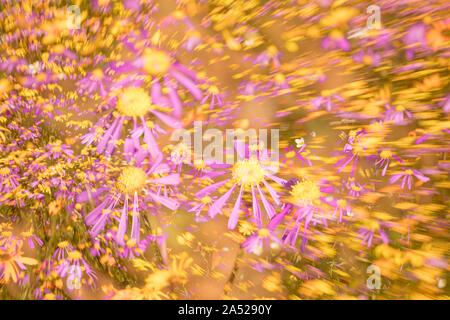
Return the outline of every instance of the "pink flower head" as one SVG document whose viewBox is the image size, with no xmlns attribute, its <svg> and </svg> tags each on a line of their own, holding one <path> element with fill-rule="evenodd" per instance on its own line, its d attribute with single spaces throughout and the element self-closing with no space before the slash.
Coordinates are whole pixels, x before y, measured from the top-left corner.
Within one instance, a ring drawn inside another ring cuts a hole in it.
<svg viewBox="0 0 450 320">
<path fill-rule="evenodd" d="M 97 152 L 106 156 L 110 156 L 114 151 L 116 147 L 116 143 L 120 140 L 121 133 L 127 120 L 132 119 L 133 130 L 128 130 L 128 135 L 133 141 L 133 145 L 137 148 L 141 148 L 141 142 L 146 144 L 145 150 L 152 160 L 155 161 L 163 156 L 157 144 L 156 137 L 158 132 L 163 133 L 164 131 L 152 121 L 147 121 L 147 115 L 151 114 L 166 124 L 172 127 L 178 128 L 182 128 L 182 123 L 174 118 L 164 113 L 163 109 L 153 104 L 152 100 L 145 90 L 139 87 L 127 87 L 117 93 L 115 101 L 117 113 L 111 125 L 106 129 L 97 142 Z M 86 145 L 93 143 L 99 127 L 94 127 L 91 132 L 81 138 Z M 100 122 L 99 125 L 103 126 L 113 113 L 105 117 L 106 119 Z M 130 147 L 129 141 L 124 147 Z M 129 151 L 125 149 L 125 154 Z"/>
<path fill-rule="evenodd" d="M 286 181 L 275 176 L 276 168 L 272 167 L 268 161 L 269 159 L 267 152 L 263 152 L 258 156 L 252 156 L 248 146 L 239 141 L 235 141 L 234 147 L 238 154 L 239 159 L 234 165 L 226 164 L 216 164 L 215 168 L 222 168 L 220 176 L 231 174 L 231 177 L 219 182 L 213 184 L 196 193 L 196 198 L 201 198 L 214 192 L 223 186 L 229 190 L 213 202 L 209 210 L 209 215 L 213 217 L 222 210 L 231 197 L 235 189 L 239 188 L 239 193 L 232 210 L 228 223 L 228 229 L 234 229 L 239 219 L 239 213 L 243 200 L 243 196 L 246 192 L 251 194 L 254 218 L 258 226 L 262 227 L 262 213 L 260 206 L 261 201 L 269 219 L 275 215 L 275 210 L 264 192 L 264 188 L 269 193 L 275 204 L 280 205 L 279 195 L 268 182 L 268 178 L 281 185 Z"/>
<path fill-rule="evenodd" d="M 133 205 L 132 206 L 131 238 L 134 238 L 135 243 L 139 243 L 141 230 L 140 229 L 140 212 L 147 207 L 147 202 L 152 202 L 155 204 L 160 204 L 172 210 L 176 210 L 179 206 L 178 202 L 168 197 L 168 193 L 174 191 L 169 188 L 179 184 L 179 173 L 174 173 L 152 179 L 149 175 L 154 173 L 160 175 L 168 172 L 169 170 L 167 165 L 160 163 L 156 163 L 147 171 L 138 166 L 128 166 L 121 169 L 121 173 L 117 179 L 115 184 L 102 189 L 101 191 L 95 194 L 96 197 L 102 197 L 103 201 L 85 217 L 85 221 L 88 226 L 93 226 L 90 232 L 92 237 L 96 237 L 105 227 L 108 222 L 111 218 L 119 220 L 119 224 L 116 236 L 116 242 L 120 245 L 125 245 L 124 237 L 128 227 L 128 217 L 130 209 L 129 204 Z M 78 195 L 77 202 L 86 202 L 93 194 L 87 191 Z M 113 214 L 120 201 L 123 201 L 120 218 L 117 217 Z"/>
<path fill-rule="evenodd" d="M 323 91 L 320 96 L 317 97 L 312 100 L 311 103 L 315 108 L 318 108 L 324 105 L 327 111 L 331 111 L 333 107 L 333 104 L 332 99 L 339 100 L 337 101 L 343 102 L 344 100 L 340 95 L 327 91 Z"/>
<path fill-rule="evenodd" d="M 365 149 L 366 151 L 367 147 L 361 138 L 368 134 L 364 131 L 351 131 L 347 142 L 344 147 L 343 152 L 347 154 L 344 158 L 338 161 L 335 165 L 335 167 L 338 167 L 338 172 L 341 172 L 347 165 L 353 161 L 353 165 L 351 170 L 350 177 L 353 177 L 355 171 L 356 165 L 359 159 L 366 156 Z"/>
<path fill-rule="evenodd" d="M 243 248 L 248 251 L 256 254 L 260 254 L 265 247 L 270 247 L 272 243 L 281 247 L 283 242 L 275 235 L 275 231 L 265 228 L 261 228 L 256 232 L 249 237 L 247 239 L 242 245 Z"/>
<path fill-rule="evenodd" d="M 388 108 L 385 115 L 385 121 L 391 121 L 395 123 L 400 125 L 408 123 L 412 118 L 412 113 L 402 106 L 391 107 L 389 104 L 385 106 Z"/>
<path fill-rule="evenodd" d="M 294 150 L 294 146 L 290 144 L 289 148 L 285 148 L 286 153 L 284 155 L 284 159 L 282 163 L 284 164 L 287 163 L 291 166 L 293 165 L 294 161 L 294 160 L 299 161 L 302 166 L 305 164 L 311 167 L 312 163 L 309 157 L 312 153 L 307 150 L 306 149 L 307 144 L 301 139 L 296 139 L 297 145 L 298 150 Z M 318 158 L 317 155 L 316 158 Z"/>
<path fill-rule="evenodd" d="M 318 222 L 325 226 L 327 225 L 324 208 L 326 204 L 325 198 L 326 194 L 332 193 L 334 188 L 328 185 L 327 181 L 321 181 L 317 183 L 310 180 L 304 180 L 292 179 L 283 186 L 289 190 L 289 194 L 286 199 L 287 202 L 283 205 L 282 211 L 273 218 L 266 227 L 272 231 L 279 225 L 280 225 L 286 216 L 291 216 L 286 226 L 282 238 L 284 243 L 288 243 L 292 246 L 295 246 L 296 240 L 303 226 L 302 239 L 302 250 L 306 249 L 307 239 L 307 232 L 311 224 L 315 226 Z"/>
<path fill-rule="evenodd" d="M 412 184 L 412 175 L 423 182 L 427 182 L 431 179 L 423 175 L 420 171 L 412 169 L 408 169 L 402 168 L 403 172 L 391 175 L 389 181 L 392 185 L 394 183 L 401 178 L 402 178 L 401 186 L 402 190 L 407 184 L 409 190 L 411 190 Z"/>
<path fill-rule="evenodd" d="M 56 271 L 58 275 L 62 278 L 67 278 L 68 287 L 69 291 L 74 289 L 78 290 L 86 279 L 82 279 L 84 274 L 88 276 L 88 283 L 92 286 L 97 278 L 95 273 L 84 258 L 83 259 L 82 253 L 76 250 L 74 250 L 69 253 L 67 257 L 61 261 L 57 267 Z"/>
<path fill-rule="evenodd" d="M 200 101 L 203 97 L 203 93 L 199 86 L 200 81 L 197 77 L 195 72 L 177 61 L 172 55 L 161 49 L 153 47 L 148 47 L 142 50 L 136 49 L 132 44 L 128 44 L 128 48 L 139 57 L 133 61 L 122 63 L 116 67 L 112 67 L 113 72 L 118 73 L 131 72 L 149 78 L 151 83 L 151 99 L 154 104 L 166 108 L 168 107 L 172 109 L 172 115 L 178 118 L 182 115 L 182 103 L 179 94 L 181 87 L 187 90 L 195 100 Z"/>
<path fill-rule="evenodd" d="M 386 149 L 384 150 L 380 151 L 379 150 L 378 155 L 370 155 L 367 157 L 369 161 L 370 160 L 374 161 L 374 166 L 377 168 L 382 169 L 382 176 L 385 176 L 387 169 L 389 166 L 391 159 L 395 159 L 397 161 L 401 163 L 403 163 L 403 161 L 399 158 L 393 154 L 391 150 Z"/>
<path fill-rule="evenodd" d="M 358 230 L 359 235 L 356 239 L 362 239 L 362 245 L 366 245 L 367 248 L 370 248 L 374 242 L 379 242 L 380 238 L 383 243 L 388 244 L 390 241 L 386 231 L 382 228 L 383 223 L 379 221 L 377 221 L 377 222 L 373 224 L 374 225 L 368 228 L 365 227 Z M 378 231 L 379 236 L 375 235 Z"/>
</svg>

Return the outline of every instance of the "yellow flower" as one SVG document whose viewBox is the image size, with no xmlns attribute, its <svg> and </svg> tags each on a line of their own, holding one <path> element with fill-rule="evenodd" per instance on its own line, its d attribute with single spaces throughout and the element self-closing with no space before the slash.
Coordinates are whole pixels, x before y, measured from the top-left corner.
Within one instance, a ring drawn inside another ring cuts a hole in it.
<svg viewBox="0 0 450 320">
<path fill-rule="evenodd" d="M 48 207 L 49 213 L 51 215 L 57 215 L 60 213 L 64 203 L 64 199 L 62 198 L 58 198 L 50 203 Z"/>
<path fill-rule="evenodd" d="M 169 267 L 172 282 L 177 282 L 183 284 L 187 281 L 188 271 L 188 270 L 193 262 L 193 258 L 190 257 L 186 252 L 182 252 L 181 254 L 174 257 L 170 266 Z"/>
<path fill-rule="evenodd" d="M 282 292 L 283 289 L 282 288 L 281 279 L 279 274 L 274 274 L 269 276 L 264 279 L 262 284 L 263 288 L 271 292 Z"/>
<path fill-rule="evenodd" d="M 35 265 L 38 263 L 36 259 L 26 257 L 22 257 L 23 251 L 21 250 L 23 243 L 15 240 L 7 247 L 5 248 L 0 248 L 0 269 L 3 269 L 3 281 L 7 283 L 12 279 L 15 284 L 18 280 L 18 275 L 20 270 L 18 266 L 18 263 L 30 265 Z"/>
<path fill-rule="evenodd" d="M 250 235 L 256 230 L 256 226 L 253 224 L 249 222 L 244 220 L 245 221 L 240 222 L 238 229 L 240 233 L 241 233 L 245 236 L 249 236 Z"/>
<path fill-rule="evenodd" d="M 326 295 L 332 295 L 336 293 L 333 289 L 331 282 L 325 280 L 315 279 L 317 280 L 313 280 L 305 282 L 304 284 L 299 290 L 300 293 L 312 298 L 315 298 L 325 294 Z"/>
<path fill-rule="evenodd" d="M 416 83 L 415 87 L 421 91 L 425 92 L 438 89 L 443 85 L 442 80 L 439 75 L 437 73 L 430 76 L 424 78 L 423 83 Z"/>
<path fill-rule="evenodd" d="M 443 20 L 437 22 L 433 24 L 433 28 L 432 28 L 427 32 L 426 36 L 426 40 L 428 44 L 429 45 L 434 49 L 436 49 L 443 46 L 450 41 L 450 24 L 447 20 Z"/>
</svg>

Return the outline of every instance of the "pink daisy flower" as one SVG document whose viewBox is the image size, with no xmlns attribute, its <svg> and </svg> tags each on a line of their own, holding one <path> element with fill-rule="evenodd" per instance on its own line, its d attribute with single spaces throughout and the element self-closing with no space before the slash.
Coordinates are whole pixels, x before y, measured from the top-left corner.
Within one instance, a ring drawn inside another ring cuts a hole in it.
<svg viewBox="0 0 450 320">
<path fill-rule="evenodd" d="M 386 105 L 387 110 L 385 116 L 385 121 L 391 121 L 395 123 L 396 124 L 404 124 L 408 122 L 408 121 L 412 119 L 412 115 L 410 111 L 409 111 L 404 107 L 399 105 L 395 107 L 391 107 L 390 105 Z"/>
<path fill-rule="evenodd" d="M 226 205 L 235 190 L 239 188 L 239 193 L 229 218 L 228 225 L 228 229 L 234 229 L 239 219 L 239 211 L 241 207 L 243 195 L 248 192 L 251 194 L 254 218 L 258 226 L 262 226 L 262 214 L 260 202 L 265 209 L 267 216 L 270 220 L 275 214 L 275 209 L 268 199 L 264 190 L 271 196 L 276 205 L 280 204 L 279 196 L 272 186 L 268 183 L 269 179 L 282 186 L 286 181 L 274 175 L 278 168 L 271 167 L 268 161 L 269 160 L 268 153 L 264 152 L 259 156 L 250 156 L 250 152 L 249 147 L 241 142 L 236 141 L 235 148 L 238 154 L 238 160 L 234 165 L 228 164 L 221 164 L 221 172 L 220 176 L 224 175 L 231 174 L 231 177 L 204 188 L 196 194 L 196 198 L 201 198 L 214 192 L 221 187 L 230 186 L 227 192 L 218 198 L 211 206 L 209 210 L 209 216 L 212 217 L 221 212 L 222 208 Z M 207 172 L 206 176 L 210 175 Z"/>
<path fill-rule="evenodd" d="M 403 161 L 392 153 L 393 152 L 387 149 L 386 149 L 381 151 L 380 152 L 379 150 L 378 155 L 370 155 L 366 158 L 369 160 L 375 161 L 374 166 L 382 170 L 382 176 L 385 176 L 388 166 L 389 168 L 390 161 L 392 158 L 401 163 L 403 163 Z"/>
<path fill-rule="evenodd" d="M 407 184 L 409 190 L 411 190 L 412 180 L 412 176 L 413 176 L 422 181 L 425 182 L 429 181 L 430 179 L 422 174 L 420 171 L 412 169 L 408 169 L 402 168 L 404 170 L 403 172 L 391 175 L 389 181 L 392 185 L 394 183 L 401 178 L 402 178 L 401 186 L 402 190 Z"/>
<path fill-rule="evenodd" d="M 347 154 L 344 158 L 338 161 L 335 165 L 335 167 L 338 167 L 338 172 L 341 172 L 347 165 L 353 161 L 353 165 L 351 170 L 350 177 L 353 177 L 355 171 L 356 165 L 359 159 L 366 156 L 366 152 L 367 146 L 362 142 L 361 138 L 367 134 L 364 130 L 362 131 L 351 131 L 347 142 L 344 147 L 343 152 Z"/>
<path fill-rule="evenodd" d="M 127 87 L 115 93 L 116 97 L 115 104 L 116 112 L 112 113 L 104 118 L 105 120 L 99 122 L 98 125 L 104 125 L 112 114 L 113 121 L 108 128 L 101 136 L 97 143 L 97 153 L 109 156 L 114 152 L 117 142 L 120 138 L 122 130 L 128 120 L 132 120 L 133 129 L 128 132 L 134 140 L 135 145 L 141 145 L 141 139 L 146 145 L 146 149 L 153 161 L 163 156 L 157 144 L 155 136 L 156 131 L 162 132 L 159 127 L 155 127 L 153 122 L 146 119 L 149 113 L 169 126 L 180 128 L 182 127 L 182 123 L 174 118 L 164 113 L 164 109 L 154 104 L 152 100 L 146 91 L 139 87 Z M 88 145 L 94 142 L 99 127 L 94 127 L 88 134 L 82 137 L 82 141 Z"/>
<path fill-rule="evenodd" d="M 174 56 L 161 49 L 148 47 L 142 50 L 138 50 L 131 43 L 127 47 L 131 50 L 134 55 L 140 56 L 135 60 L 130 62 L 122 63 L 116 67 L 112 66 L 112 70 L 117 73 L 132 72 L 147 77 L 151 86 L 151 98 L 154 104 L 164 107 L 170 107 L 174 116 L 178 118 L 182 115 L 182 103 L 179 94 L 180 86 L 187 90 L 195 100 L 200 101 L 203 97 L 203 93 L 199 86 L 200 80 L 197 78 L 196 73 L 176 60 Z"/>
<path fill-rule="evenodd" d="M 89 277 L 88 282 L 91 286 L 97 278 L 95 273 L 92 269 L 79 251 L 75 250 L 69 252 L 67 258 L 63 259 L 57 267 L 56 271 L 58 275 L 62 278 L 67 278 L 68 283 L 72 284 L 72 286 L 68 285 L 68 290 L 80 289 L 81 285 L 87 281 L 83 278 L 83 274 L 85 274 Z"/>
<path fill-rule="evenodd" d="M 258 255 L 262 253 L 264 247 L 271 247 L 273 242 L 276 246 L 282 247 L 282 241 L 275 235 L 275 231 L 265 228 L 261 228 L 256 232 L 246 239 L 246 240 L 242 245 L 243 248 L 249 252 L 254 253 Z"/>
<path fill-rule="evenodd" d="M 333 192 L 334 188 L 328 185 L 327 181 L 321 181 L 317 183 L 310 180 L 304 180 L 300 181 L 296 179 L 291 179 L 285 186 L 290 191 L 281 212 L 272 219 L 267 226 L 267 228 L 273 230 L 283 221 L 286 216 L 291 215 L 288 223 L 282 236 L 284 243 L 290 243 L 291 246 L 295 246 L 296 240 L 303 225 L 302 240 L 302 250 L 306 249 L 307 239 L 307 232 L 311 224 L 315 226 L 318 222 L 325 226 L 327 225 L 324 208 L 326 204 L 325 195 Z"/>
<path fill-rule="evenodd" d="M 365 244 L 367 248 L 370 248 L 374 242 L 374 240 L 378 243 L 380 238 L 383 243 L 388 244 L 390 241 L 386 231 L 382 228 L 382 223 L 380 223 L 380 221 L 375 222 L 375 220 L 373 224 L 372 222 L 370 227 L 364 227 L 359 229 L 358 231 L 359 235 L 356 239 L 360 239 L 362 240 L 361 244 L 364 246 Z M 379 235 L 377 237 L 377 231 Z"/>
<path fill-rule="evenodd" d="M 130 211 L 129 202 L 132 203 L 132 209 L 131 236 L 137 244 L 140 240 L 140 212 L 147 207 L 146 203 L 151 202 L 162 205 L 172 210 L 176 210 L 179 206 L 178 202 L 168 197 L 168 195 L 172 190 L 166 188 L 179 184 L 179 173 L 168 174 L 158 178 L 150 179 L 149 174 L 156 174 L 167 173 L 168 169 L 160 163 L 154 164 L 149 170 L 145 170 L 137 164 L 139 166 L 131 166 L 123 167 L 115 183 L 102 190 L 105 195 L 97 194 L 100 197 L 104 200 L 85 217 L 85 221 L 88 226 L 92 226 L 90 233 L 92 237 L 96 237 L 105 227 L 112 216 L 114 220 L 119 220 L 119 224 L 116 236 L 116 242 L 120 245 L 125 245 L 124 237 L 128 228 L 128 216 Z M 78 195 L 77 202 L 85 202 L 89 200 L 90 193 L 86 191 Z M 115 217 L 113 214 L 120 201 L 123 201 L 120 218 Z"/>
</svg>

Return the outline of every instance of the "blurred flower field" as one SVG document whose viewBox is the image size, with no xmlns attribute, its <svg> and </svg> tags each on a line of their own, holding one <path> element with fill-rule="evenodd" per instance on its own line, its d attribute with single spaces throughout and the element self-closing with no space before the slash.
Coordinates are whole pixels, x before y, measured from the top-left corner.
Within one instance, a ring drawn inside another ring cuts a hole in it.
<svg viewBox="0 0 450 320">
<path fill-rule="evenodd" d="M 78 299 L 241 299 L 329 299 L 390 300 L 449 299 L 449 251 L 450 94 L 450 4 L 443 0 L 428 1 L 264 0 L 71 0 L 0 0 L 0 299 L 55 300 Z M 256 131 L 256 142 L 249 138 Z"/>
</svg>

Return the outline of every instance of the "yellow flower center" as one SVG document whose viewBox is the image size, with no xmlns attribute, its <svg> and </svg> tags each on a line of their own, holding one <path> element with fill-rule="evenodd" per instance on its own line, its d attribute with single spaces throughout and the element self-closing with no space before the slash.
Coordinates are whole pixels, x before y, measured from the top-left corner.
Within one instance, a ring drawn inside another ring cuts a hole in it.
<svg viewBox="0 0 450 320">
<path fill-rule="evenodd" d="M 180 10 L 178 10 L 174 12 L 173 13 L 174 18 L 179 19 L 183 19 L 185 16 L 184 12 Z"/>
<path fill-rule="evenodd" d="M 211 197 L 207 196 L 203 197 L 200 199 L 201 203 L 206 204 L 208 204 L 212 202 L 212 201 Z"/>
<path fill-rule="evenodd" d="M 205 169 L 206 167 L 204 160 L 200 160 L 202 159 L 198 160 L 195 160 L 194 163 L 195 168 L 199 170 Z"/>
<path fill-rule="evenodd" d="M 145 185 L 147 176 L 145 172 L 142 168 L 132 167 L 124 167 L 116 183 L 117 188 L 120 192 L 128 194 L 132 194 L 136 191 L 141 190 Z"/>
<path fill-rule="evenodd" d="M 274 46 L 272 45 L 267 48 L 267 52 L 270 57 L 274 57 L 278 52 L 278 49 Z"/>
<path fill-rule="evenodd" d="M 76 251 L 73 251 L 68 254 L 68 258 L 71 260 L 75 261 L 76 260 L 80 260 L 82 255 L 81 254 L 80 252 L 75 250 Z"/>
<path fill-rule="evenodd" d="M 331 96 L 332 92 L 329 90 L 322 90 L 321 92 L 321 96 L 326 97 L 327 97 Z"/>
<path fill-rule="evenodd" d="M 31 237 L 32 236 L 32 232 L 30 231 L 26 231 L 22 233 L 22 236 L 25 237 Z"/>
<path fill-rule="evenodd" d="M 346 200 L 342 199 L 338 200 L 337 203 L 338 207 L 345 207 L 347 204 Z"/>
<path fill-rule="evenodd" d="M 365 150 L 361 144 L 362 143 L 356 142 L 357 143 L 353 144 L 353 150 L 352 148 L 353 153 L 357 155 L 361 155 L 365 153 Z"/>
<path fill-rule="evenodd" d="M 286 155 L 287 158 L 294 158 L 296 154 L 295 151 L 289 151 Z"/>
<path fill-rule="evenodd" d="M 59 141 L 58 141 L 53 144 L 52 145 L 52 151 L 56 153 L 58 153 L 62 152 L 62 147 Z"/>
<path fill-rule="evenodd" d="M 66 248 L 69 244 L 69 242 L 67 241 L 63 241 L 59 243 L 58 242 L 58 247 L 61 248 Z"/>
<path fill-rule="evenodd" d="M 242 186 L 247 187 L 255 186 L 263 182 L 265 175 L 267 174 L 265 169 L 261 166 L 260 162 L 255 159 L 245 159 L 239 161 L 233 166 L 232 171 L 232 175 L 235 182 Z"/>
<path fill-rule="evenodd" d="M 332 39 L 337 40 L 343 38 L 343 33 L 339 30 L 335 29 L 331 31 L 330 36 Z"/>
<path fill-rule="evenodd" d="M 56 295 L 52 293 L 47 293 L 46 295 L 45 293 L 44 299 L 47 300 L 56 300 Z"/>
<path fill-rule="evenodd" d="M 218 87 L 213 85 L 208 88 L 208 92 L 212 94 L 217 94 L 219 93 L 219 89 L 217 88 Z"/>
<path fill-rule="evenodd" d="M 99 0 L 98 3 L 99 6 L 104 6 L 109 4 L 110 2 L 110 0 Z"/>
<path fill-rule="evenodd" d="M 5 167 L 1 168 L 0 169 L 0 175 L 9 175 L 11 171 L 10 170 L 9 168 Z"/>
<path fill-rule="evenodd" d="M 150 97 L 146 91 L 141 88 L 137 88 L 131 87 L 123 90 L 119 96 L 119 98 L 116 107 L 119 113 L 125 116 L 135 117 L 139 117 L 144 115 L 153 108 Z"/>
<path fill-rule="evenodd" d="M 402 106 L 398 106 L 394 109 L 397 111 L 401 112 L 405 110 L 406 109 Z"/>
<path fill-rule="evenodd" d="M 363 63 L 367 65 L 371 65 L 372 63 L 372 59 L 370 55 L 365 55 L 363 58 Z"/>
<path fill-rule="evenodd" d="M 367 227 L 368 230 L 375 231 L 379 229 L 379 223 L 375 220 L 371 220 L 366 223 Z"/>
<path fill-rule="evenodd" d="M 258 231 L 258 236 L 264 238 L 268 237 L 270 232 L 268 232 L 270 231 L 264 228 L 263 228 L 259 230 Z"/>
<path fill-rule="evenodd" d="M 408 175 L 413 175 L 413 171 L 410 169 L 409 169 L 405 171 L 405 174 Z"/>
<path fill-rule="evenodd" d="M 318 200 L 321 195 L 320 188 L 312 181 L 305 180 L 300 182 L 293 186 L 289 196 L 288 201 L 293 204 L 300 205 L 306 205 L 311 204 Z"/>
<path fill-rule="evenodd" d="M 168 71 L 171 64 L 171 60 L 169 56 L 163 51 L 150 49 L 146 49 L 142 57 L 144 65 L 143 70 L 152 75 L 161 75 Z"/>
<path fill-rule="evenodd" d="M 55 108 L 51 105 L 45 105 L 44 110 L 46 112 L 52 112 L 54 109 Z"/>
<path fill-rule="evenodd" d="M 155 230 L 151 233 L 155 236 L 159 236 L 162 235 L 163 231 L 161 227 L 157 227 L 156 230 Z"/>
<path fill-rule="evenodd" d="M 104 76 L 103 72 L 100 68 L 96 68 L 96 69 L 92 71 L 92 73 L 94 77 L 94 78 L 99 80 L 103 78 Z"/>
<path fill-rule="evenodd" d="M 171 152 L 171 155 L 174 157 L 180 157 L 188 153 L 189 149 L 189 148 L 186 144 L 182 143 L 180 143 L 176 145 Z"/>
<path fill-rule="evenodd" d="M 134 238 L 130 238 L 126 243 L 127 246 L 130 247 L 134 247 L 136 244 L 136 242 Z"/>
<path fill-rule="evenodd" d="M 146 124 L 149 129 L 154 129 L 154 125 L 155 125 L 153 121 L 148 120 L 147 122 L 146 120 Z"/>
<path fill-rule="evenodd" d="M 283 84 L 285 81 L 285 76 L 281 73 L 279 73 L 275 75 L 274 80 L 276 84 Z"/>
<path fill-rule="evenodd" d="M 384 150 L 380 153 L 380 157 L 384 159 L 388 159 L 392 157 L 392 152 L 388 150 Z"/>
</svg>

